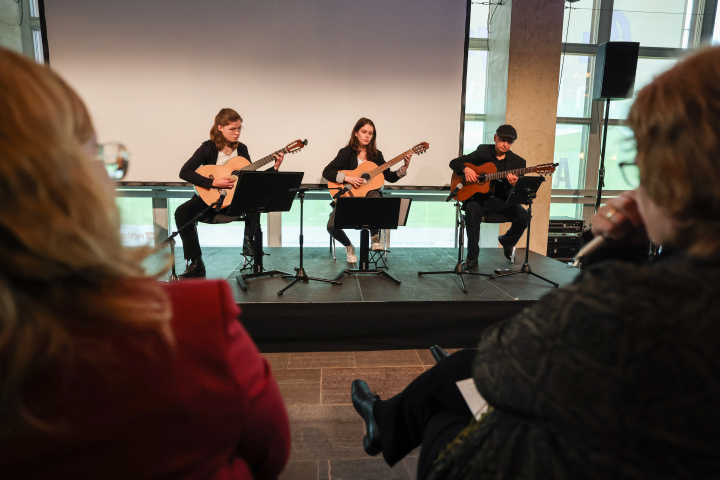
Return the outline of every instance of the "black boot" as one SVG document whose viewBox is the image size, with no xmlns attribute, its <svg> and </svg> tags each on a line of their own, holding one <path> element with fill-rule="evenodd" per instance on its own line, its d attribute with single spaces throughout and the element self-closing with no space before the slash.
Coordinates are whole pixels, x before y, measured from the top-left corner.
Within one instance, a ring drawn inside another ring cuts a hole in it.
<svg viewBox="0 0 720 480">
<path fill-rule="evenodd" d="M 243 248 L 243 254 L 248 255 L 254 255 L 254 251 L 253 238 L 250 236 L 246 236 L 244 237 Z"/>
<path fill-rule="evenodd" d="M 365 451 L 368 455 L 375 456 L 381 452 L 381 441 L 379 427 L 373 413 L 373 407 L 376 401 L 379 400 L 379 396 L 372 393 L 365 381 L 357 379 L 352 382 L 351 391 L 351 397 L 353 405 L 355 409 L 365 421 L 366 429 L 366 434 L 363 440 L 363 446 Z"/>
<path fill-rule="evenodd" d="M 199 277 L 206 277 L 206 271 L 205 266 L 203 262 L 202 257 L 198 257 L 198 258 L 190 260 L 183 274 L 179 275 L 179 278 L 183 279 Z"/>
<path fill-rule="evenodd" d="M 498 237 L 499 244 L 500 243 L 503 248 L 503 252 L 505 257 L 509 260 L 511 261 L 514 247 L 515 246 L 506 241 L 504 236 L 502 235 Z"/>
</svg>

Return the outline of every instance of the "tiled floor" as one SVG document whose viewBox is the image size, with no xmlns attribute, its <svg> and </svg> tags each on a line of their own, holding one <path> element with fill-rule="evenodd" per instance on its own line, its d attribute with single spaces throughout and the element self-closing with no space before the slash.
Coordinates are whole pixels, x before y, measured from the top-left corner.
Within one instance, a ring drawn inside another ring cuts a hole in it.
<svg viewBox="0 0 720 480">
<path fill-rule="evenodd" d="M 428 350 L 395 350 L 397 351 L 353 352 L 278 353 L 263 354 L 270 363 L 283 395 L 290 419 L 292 438 L 292 451 L 289 464 L 279 480 L 369 480 L 384 479 L 415 480 L 418 449 L 402 462 L 390 469 L 380 457 L 368 457 L 363 450 L 364 424 L 351 405 L 350 386 L 353 379 L 360 378 L 366 380 L 371 388 L 383 398 L 395 395 L 417 376 L 435 363 Z"/>
</svg>

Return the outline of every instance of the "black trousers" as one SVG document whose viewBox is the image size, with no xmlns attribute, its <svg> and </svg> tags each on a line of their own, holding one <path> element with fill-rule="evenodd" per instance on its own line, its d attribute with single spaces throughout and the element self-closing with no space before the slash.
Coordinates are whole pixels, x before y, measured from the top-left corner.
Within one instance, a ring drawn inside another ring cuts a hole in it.
<svg viewBox="0 0 720 480">
<path fill-rule="evenodd" d="M 198 214 L 207 208 L 208 206 L 199 196 L 195 195 L 192 198 L 178 207 L 175 212 L 175 221 L 177 228 L 181 227 L 187 223 Z M 186 228 L 179 233 L 183 243 L 183 249 L 185 260 L 192 260 L 202 256 L 196 224 Z M 256 227 L 260 221 L 260 213 L 246 215 L 245 224 L 244 235 L 252 238 Z M 210 219 L 216 214 L 211 210 L 198 220 L 205 221 Z M 226 213 L 227 207 L 220 211 L 220 213 Z"/>
<path fill-rule="evenodd" d="M 382 443 L 382 454 L 388 465 L 393 466 L 418 446 L 422 445 L 418 466 L 418 479 L 423 479 L 427 474 L 434 460 L 446 444 L 454 439 L 461 430 L 468 426 L 473 417 L 455 382 L 472 377 L 473 361 L 476 355 L 476 350 L 470 349 L 456 352 L 416 378 L 399 394 L 389 399 L 375 402 L 373 412 L 379 426 Z"/>
<path fill-rule="evenodd" d="M 505 241 L 514 246 L 518 241 L 527 227 L 530 219 L 528 211 L 520 205 L 511 206 L 507 206 L 504 200 L 496 197 L 490 197 L 482 199 L 477 199 L 474 197 L 464 203 L 467 243 L 467 258 L 473 259 L 478 258 L 479 252 L 480 230 L 481 221 L 483 216 L 489 213 L 498 213 L 508 218 L 511 222 L 511 226 L 504 236 Z"/>
<path fill-rule="evenodd" d="M 327 230 L 330 235 L 336 240 L 346 247 L 352 244 L 344 230 L 334 228 L 335 208 L 333 208 L 327 226 Z M 381 191 L 374 190 L 367 193 L 366 198 L 382 197 Z M 378 235 L 379 231 L 378 229 L 371 229 L 371 235 Z"/>
</svg>

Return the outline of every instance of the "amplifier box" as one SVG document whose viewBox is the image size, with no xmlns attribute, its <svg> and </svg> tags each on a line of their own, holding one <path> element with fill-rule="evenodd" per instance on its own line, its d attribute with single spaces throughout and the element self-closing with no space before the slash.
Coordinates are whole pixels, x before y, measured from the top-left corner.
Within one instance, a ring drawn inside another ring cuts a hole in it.
<svg viewBox="0 0 720 480">
<path fill-rule="evenodd" d="M 571 258 L 575 256 L 579 250 L 579 245 L 556 244 L 558 245 L 548 245 L 548 250 L 547 257 L 558 259 Z"/>
<path fill-rule="evenodd" d="M 584 220 L 582 219 L 567 217 L 550 217 L 549 222 L 549 234 L 558 233 L 570 233 L 581 234 L 584 228 Z"/>
<path fill-rule="evenodd" d="M 550 234 L 548 237 L 548 246 L 552 245 L 555 246 L 560 246 L 579 245 L 581 241 L 581 235 L 561 234 Z"/>
</svg>

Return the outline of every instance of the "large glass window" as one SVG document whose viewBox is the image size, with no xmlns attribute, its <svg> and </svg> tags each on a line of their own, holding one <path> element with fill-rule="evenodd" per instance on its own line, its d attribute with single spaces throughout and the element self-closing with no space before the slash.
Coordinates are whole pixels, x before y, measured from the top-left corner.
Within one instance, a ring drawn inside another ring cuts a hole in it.
<svg viewBox="0 0 720 480">
<path fill-rule="evenodd" d="M 715 45 L 720 45 L 720 8 L 718 8 L 716 12 L 716 15 L 714 25 L 713 37 L 712 44 Z"/>
<path fill-rule="evenodd" d="M 679 48 L 683 47 L 683 40 L 686 17 L 687 0 L 614 0 L 614 7 L 610 37 L 610 41 L 626 41 L 639 42 L 644 47 L 658 47 Z"/>
<path fill-rule="evenodd" d="M 561 64 L 560 94 L 558 100 L 558 111 L 557 115 L 560 117 L 568 117 L 583 118 L 588 116 L 590 103 L 588 93 L 591 82 L 590 79 L 591 70 L 590 57 L 583 55 L 562 55 Z"/>
<path fill-rule="evenodd" d="M 488 34 L 487 23 L 490 5 L 487 3 L 473 3 L 471 6 L 470 31 L 470 38 L 488 38 Z"/>
<path fill-rule="evenodd" d="M 484 131 L 485 122 L 479 121 L 465 121 L 463 150 L 463 154 L 467 154 L 472 152 L 477 149 L 477 146 L 483 143 Z"/>
<path fill-rule="evenodd" d="M 592 0 L 584 0 L 574 3 L 565 3 L 565 9 L 563 23 L 563 32 L 562 34 L 563 42 L 572 43 L 583 43 L 585 44 L 592 43 L 594 39 L 592 37 L 594 19 L 597 12 L 595 4 L 596 2 Z"/>
<path fill-rule="evenodd" d="M 629 188 L 626 182 L 624 181 L 618 165 L 621 162 L 634 160 L 636 152 L 632 131 L 628 127 L 620 126 L 610 126 L 608 130 L 606 151 L 605 158 L 605 184 L 604 189 L 611 190 L 626 190 Z"/>
<path fill-rule="evenodd" d="M 485 113 L 486 77 L 488 51 L 470 50 L 468 54 L 466 89 L 466 99 L 465 114 L 481 114 Z"/>
</svg>

